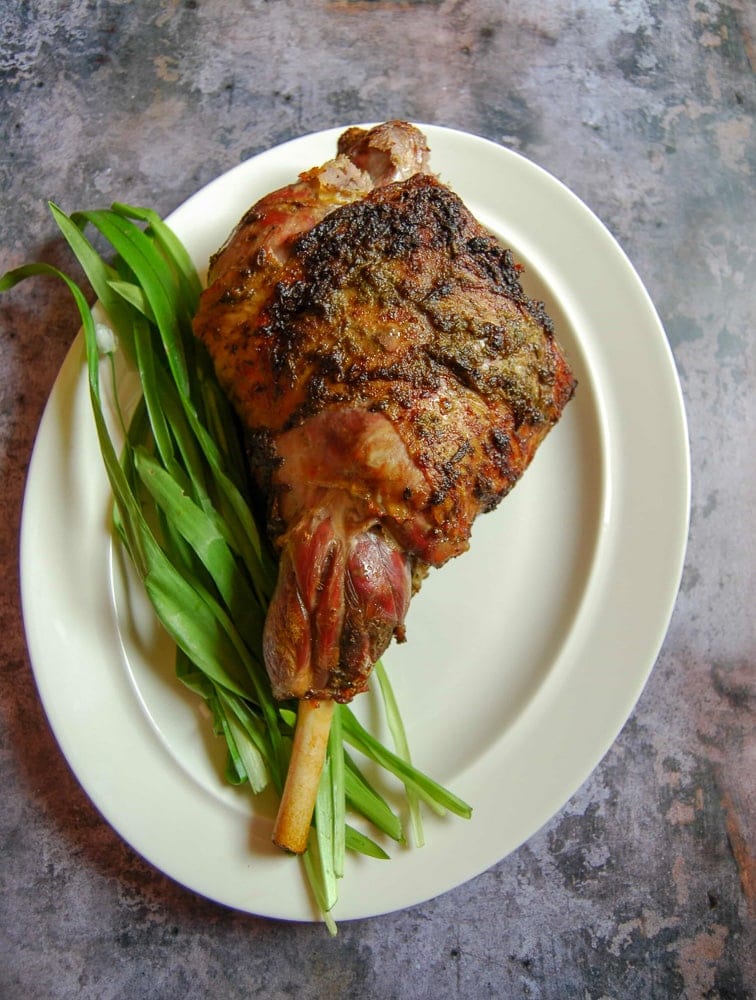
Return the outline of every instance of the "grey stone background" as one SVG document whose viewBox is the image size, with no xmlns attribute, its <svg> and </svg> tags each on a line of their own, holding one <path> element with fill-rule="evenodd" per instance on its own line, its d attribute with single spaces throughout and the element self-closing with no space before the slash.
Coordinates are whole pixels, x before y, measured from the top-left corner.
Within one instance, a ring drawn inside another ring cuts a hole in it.
<svg viewBox="0 0 756 1000">
<path fill-rule="evenodd" d="M 182 889 L 145 864 L 101 820 L 61 759 L 38 702 L 25 647 L 17 587 L 17 541 L 24 481 L 38 418 L 78 323 L 63 289 L 41 280 L 0 300 L 0 456 L 2 475 L 0 646 L 0 998 L 480 998 L 745 998 L 754 989 L 754 685 L 756 584 L 754 574 L 754 125 L 756 16 L 749 0 L 533 0 L 529 3 L 488 0 L 341 0 L 301 3 L 290 0 L 66 0 L 0 4 L 0 271 L 34 258 L 71 267 L 45 206 L 50 197 L 69 210 L 126 199 L 167 213 L 206 182 L 246 157 L 290 137 L 348 122 L 403 117 L 473 131 L 521 152 L 563 180 L 602 218 L 632 259 L 660 312 L 679 368 L 689 418 L 694 479 L 690 540 L 682 587 L 666 642 L 641 700 L 608 756 L 563 810 L 522 848 L 465 886 L 404 912 L 343 925 L 334 941 L 317 925 L 280 924 L 225 910 Z"/>
</svg>

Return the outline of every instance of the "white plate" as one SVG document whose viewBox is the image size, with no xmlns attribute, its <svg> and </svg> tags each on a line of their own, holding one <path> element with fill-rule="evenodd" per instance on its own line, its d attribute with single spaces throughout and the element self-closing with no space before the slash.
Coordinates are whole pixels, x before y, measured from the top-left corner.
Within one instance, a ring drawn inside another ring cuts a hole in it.
<svg viewBox="0 0 756 1000">
<path fill-rule="evenodd" d="M 620 248 L 593 214 L 558 181 L 519 155 L 477 137 L 428 125 L 433 167 L 524 262 L 527 291 L 545 301 L 579 379 L 578 393 L 522 481 L 497 511 L 477 521 L 471 552 L 430 577 L 409 612 L 409 642 L 385 657 L 404 713 L 416 763 L 474 805 L 472 821 L 428 816 L 424 849 L 394 849 L 390 864 L 351 857 L 335 914 L 337 920 L 369 916 L 415 904 L 468 880 L 511 852 L 560 809 L 602 758 L 632 710 L 663 642 L 679 584 L 689 521 L 689 459 L 684 407 L 671 353 L 649 296 Z M 146 859 L 177 881 L 230 907 L 280 919 L 316 919 L 298 862 L 270 847 L 271 808 L 222 783 L 219 750 L 195 701 L 173 678 L 171 652 L 114 552 L 108 525 L 109 497 L 89 409 L 80 338 L 61 370 L 45 412 L 33 454 L 25 500 L 21 544 L 22 596 L 29 648 L 39 691 L 56 737 L 78 779 L 107 821 Z M 332 155 L 339 128 L 279 146 L 233 169 L 186 202 L 168 219 L 201 268 L 255 199 Z M 372 720 L 376 708 L 367 694 L 359 709 Z"/>
</svg>

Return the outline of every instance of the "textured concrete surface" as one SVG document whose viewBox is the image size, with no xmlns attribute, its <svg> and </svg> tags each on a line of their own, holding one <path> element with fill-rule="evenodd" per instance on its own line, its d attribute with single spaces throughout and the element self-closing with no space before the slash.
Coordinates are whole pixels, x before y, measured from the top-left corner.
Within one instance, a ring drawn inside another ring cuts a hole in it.
<svg viewBox="0 0 756 1000">
<path fill-rule="evenodd" d="M 342 123 L 401 116 L 473 131 L 520 151 L 558 176 L 592 207 L 622 243 L 654 298 L 674 351 L 688 407 L 694 477 L 690 543 L 682 587 L 666 642 L 645 692 L 617 742 L 578 795 L 522 848 L 468 885 L 405 912 L 344 925 L 334 942 L 317 926 L 278 924 L 228 911 L 186 892 L 146 865 L 103 823 L 61 759 L 38 702 L 25 647 L 17 587 L 17 540 L 23 485 L 38 418 L 78 323 L 63 291 L 43 280 L 0 301 L 0 458 L 2 469 L 0 649 L 0 997 L 48 998 L 331 997 L 745 998 L 754 990 L 754 692 L 756 580 L 754 574 L 754 226 L 756 15 L 746 0 L 643 1 L 347 0 L 302 4 L 288 0 L 174 0 L 164 3 L 94 0 L 32 1 L 0 5 L 0 271 L 33 258 L 68 263 L 44 202 L 51 197 L 71 210 L 126 198 L 168 212 L 204 183 L 247 156 L 289 137 Z"/>
</svg>

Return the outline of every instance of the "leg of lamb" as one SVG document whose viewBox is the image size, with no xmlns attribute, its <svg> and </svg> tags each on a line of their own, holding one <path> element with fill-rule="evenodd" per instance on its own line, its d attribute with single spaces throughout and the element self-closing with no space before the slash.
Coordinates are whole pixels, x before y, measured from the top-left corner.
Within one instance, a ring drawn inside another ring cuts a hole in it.
<svg viewBox="0 0 756 1000">
<path fill-rule="evenodd" d="M 211 354 L 219 378 L 246 426 L 253 474 L 268 503 L 268 532 L 280 555 L 279 577 L 264 629 L 264 657 L 276 697 L 301 699 L 295 756 L 322 755 L 333 701 L 348 701 L 366 688 L 372 665 L 394 637 L 401 642 L 409 603 L 427 571 L 466 551 L 476 515 L 493 509 L 515 484 L 574 392 L 575 381 L 544 309 L 524 294 L 512 254 L 475 220 L 459 198 L 429 170 L 425 136 L 406 122 L 389 122 L 369 130 L 349 129 L 339 140 L 336 158 L 252 206 L 212 262 L 193 328 Z M 300 831 L 294 839 L 278 832 L 274 838 L 290 849 L 304 850 L 312 803 L 298 801 Z M 313 797 L 320 766 L 315 765 L 310 783 Z"/>
</svg>

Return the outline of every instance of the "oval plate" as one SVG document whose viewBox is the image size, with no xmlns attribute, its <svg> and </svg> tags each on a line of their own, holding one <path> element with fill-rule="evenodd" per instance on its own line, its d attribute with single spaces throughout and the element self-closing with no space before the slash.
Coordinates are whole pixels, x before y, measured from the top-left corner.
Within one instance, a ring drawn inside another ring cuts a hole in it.
<svg viewBox="0 0 756 1000">
<path fill-rule="evenodd" d="M 663 641 L 679 585 L 689 525 L 689 452 L 683 403 L 671 352 L 653 305 L 631 264 L 602 224 L 567 188 L 528 160 L 481 138 L 434 126 L 422 126 L 429 139 L 432 167 L 525 264 L 525 290 L 545 303 L 579 380 L 578 392 L 523 479 L 497 511 L 477 520 L 470 553 L 430 576 L 407 617 L 409 641 L 385 656 L 407 727 L 414 762 L 473 805 L 472 821 L 428 815 L 423 850 L 390 846 L 391 863 L 350 856 L 334 916 L 340 921 L 400 909 L 442 893 L 478 874 L 514 850 L 562 807 L 600 761 L 636 704 Z M 198 893 L 243 911 L 276 918 L 317 919 L 298 861 L 282 855 L 269 844 L 273 804 L 223 784 L 221 749 L 195 699 L 174 679 L 171 648 L 115 549 L 109 527 L 109 495 L 89 407 L 81 337 L 73 344 L 46 407 L 32 458 L 24 504 L 21 539 L 22 600 L 31 661 L 42 700 L 59 745 L 82 785 L 109 824 L 155 867 Z M 333 155 L 340 128 L 294 140 L 239 165 L 198 192 L 167 219 L 201 270 L 251 203 Z M 381 733 L 377 704 L 367 694 L 358 702 L 361 714 Z"/>
</svg>

